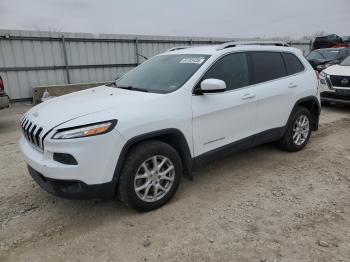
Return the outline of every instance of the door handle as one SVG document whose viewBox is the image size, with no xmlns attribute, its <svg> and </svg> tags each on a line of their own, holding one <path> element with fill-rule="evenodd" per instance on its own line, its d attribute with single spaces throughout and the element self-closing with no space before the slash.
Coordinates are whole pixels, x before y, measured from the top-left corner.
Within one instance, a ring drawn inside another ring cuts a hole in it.
<svg viewBox="0 0 350 262">
<path fill-rule="evenodd" d="M 255 94 L 252 94 L 248 93 L 241 96 L 242 101 L 243 100 L 251 99 L 255 97 Z"/>
<path fill-rule="evenodd" d="M 290 83 L 288 86 L 288 88 L 294 88 L 298 87 L 298 85 L 294 83 Z"/>
</svg>

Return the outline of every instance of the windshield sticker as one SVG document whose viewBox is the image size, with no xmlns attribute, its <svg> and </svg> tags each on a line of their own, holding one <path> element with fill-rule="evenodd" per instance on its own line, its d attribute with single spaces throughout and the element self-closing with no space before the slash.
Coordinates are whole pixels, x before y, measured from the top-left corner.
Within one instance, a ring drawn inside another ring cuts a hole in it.
<svg viewBox="0 0 350 262">
<path fill-rule="evenodd" d="M 202 64 L 205 60 L 205 58 L 201 57 L 199 58 L 184 58 L 178 63 L 194 64 Z"/>
</svg>

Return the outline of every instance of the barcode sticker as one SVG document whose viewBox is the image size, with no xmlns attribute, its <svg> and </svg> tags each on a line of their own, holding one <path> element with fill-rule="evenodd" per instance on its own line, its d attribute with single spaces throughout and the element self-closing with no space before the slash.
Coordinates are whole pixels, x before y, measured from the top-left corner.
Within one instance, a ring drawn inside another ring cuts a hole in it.
<svg viewBox="0 0 350 262">
<path fill-rule="evenodd" d="M 199 58 L 183 58 L 180 62 L 180 63 L 193 64 L 202 64 L 205 60 L 205 58 L 201 57 Z"/>
</svg>

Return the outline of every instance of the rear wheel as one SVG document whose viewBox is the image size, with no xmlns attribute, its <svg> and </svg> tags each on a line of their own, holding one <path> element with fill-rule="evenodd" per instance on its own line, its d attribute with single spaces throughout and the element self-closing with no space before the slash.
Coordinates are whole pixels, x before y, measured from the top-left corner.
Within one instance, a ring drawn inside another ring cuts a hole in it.
<svg viewBox="0 0 350 262">
<path fill-rule="evenodd" d="M 168 202 L 175 193 L 178 187 L 181 178 L 182 168 L 181 160 L 176 150 L 169 145 L 160 141 L 147 141 L 137 145 L 131 149 L 126 158 L 121 174 L 118 187 L 118 191 L 121 201 L 127 205 L 141 211 L 149 211 L 158 208 Z"/>
<path fill-rule="evenodd" d="M 298 107 L 293 114 L 292 118 L 287 127 L 285 134 L 279 142 L 281 148 L 287 151 L 294 152 L 298 151 L 304 148 L 308 141 L 310 137 L 311 133 L 311 127 L 312 119 L 311 114 L 309 110 L 303 107 Z"/>
</svg>

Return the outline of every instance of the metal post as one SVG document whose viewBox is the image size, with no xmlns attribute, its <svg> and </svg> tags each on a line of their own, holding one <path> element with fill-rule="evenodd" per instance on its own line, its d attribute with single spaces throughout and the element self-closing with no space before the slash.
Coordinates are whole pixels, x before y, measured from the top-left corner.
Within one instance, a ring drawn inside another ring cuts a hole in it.
<svg viewBox="0 0 350 262">
<path fill-rule="evenodd" d="M 138 42 L 138 38 L 135 38 L 135 50 L 136 64 L 139 65 L 140 64 L 139 59 L 139 53 Z"/>
<path fill-rule="evenodd" d="M 189 41 L 189 45 L 192 46 L 193 44 L 193 39 L 190 39 Z"/>
<path fill-rule="evenodd" d="M 69 67 L 67 55 L 67 53 L 65 41 L 64 35 L 62 35 L 61 40 L 62 38 L 63 53 L 64 57 L 65 67 L 67 79 L 68 84 L 71 84 L 70 76 Z"/>
<path fill-rule="evenodd" d="M 310 40 L 309 48 L 309 52 L 311 52 L 312 48 L 312 40 Z"/>
</svg>

